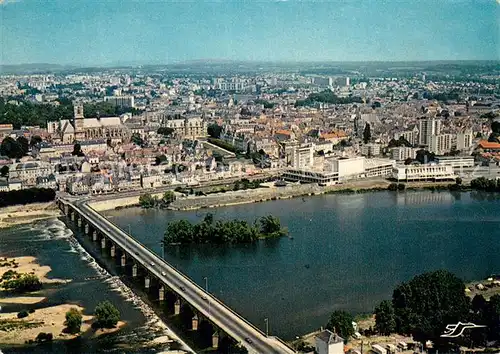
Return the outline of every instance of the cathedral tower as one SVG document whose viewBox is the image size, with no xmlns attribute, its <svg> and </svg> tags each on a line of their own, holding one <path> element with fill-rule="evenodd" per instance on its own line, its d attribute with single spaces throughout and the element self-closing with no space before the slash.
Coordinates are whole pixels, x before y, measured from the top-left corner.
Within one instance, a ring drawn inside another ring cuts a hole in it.
<svg viewBox="0 0 500 354">
<path fill-rule="evenodd" d="M 75 104 L 74 107 L 74 116 L 73 123 L 75 140 L 80 141 L 85 140 L 84 124 L 84 120 L 83 105 L 81 104 Z"/>
</svg>

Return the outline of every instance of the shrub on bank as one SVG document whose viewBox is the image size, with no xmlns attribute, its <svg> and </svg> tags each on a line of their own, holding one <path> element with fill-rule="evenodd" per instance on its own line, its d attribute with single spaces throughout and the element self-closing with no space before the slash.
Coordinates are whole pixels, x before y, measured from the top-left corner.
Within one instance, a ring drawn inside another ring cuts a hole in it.
<svg viewBox="0 0 500 354">
<path fill-rule="evenodd" d="M 68 332 L 73 334 L 78 333 L 80 332 L 82 321 L 82 316 L 81 312 L 77 309 L 75 308 L 71 308 L 65 315 L 66 320 L 64 324 L 65 324 L 66 327 Z"/>
<path fill-rule="evenodd" d="M 27 317 L 30 314 L 26 311 L 22 311 L 17 314 L 17 318 L 19 318 L 19 319 Z"/>
<path fill-rule="evenodd" d="M 96 320 L 93 326 L 99 328 L 111 328 L 115 327 L 118 322 L 120 318 L 120 312 L 113 304 L 106 300 L 107 301 L 100 302 L 97 306 L 94 313 L 95 314 Z"/>
<path fill-rule="evenodd" d="M 37 336 L 35 340 L 36 342 L 41 343 L 45 342 L 49 342 L 53 340 L 53 336 L 52 333 L 50 333 L 40 332 Z"/>
<path fill-rule="evenodd" d="M 42 288 L 42 283 L 36 275 L 32 274 L 22 274 L 15 279 L 13 279 L 3 282 L 1 285 L 4 289 L 22 293 L 23 292 L 29 292 L 38 290 Z"/>
</svg>

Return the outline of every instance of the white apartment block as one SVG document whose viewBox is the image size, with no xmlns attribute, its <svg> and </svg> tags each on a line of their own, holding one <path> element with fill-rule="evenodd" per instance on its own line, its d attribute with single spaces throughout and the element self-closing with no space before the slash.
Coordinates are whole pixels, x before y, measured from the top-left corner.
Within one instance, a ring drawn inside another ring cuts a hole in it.
<svg viewBox="0 0 500 354">
<path fill-rule="evenodd" d="M 433 118 L 429 119 L 421 119 L 419 122 L 419 145 L 430 145 L 430 139 L 432 135 L 440 135 L 441 127 L 441 121 Z"/>
<path fill-rule="evenodd" d="M 105 98 L 104 96 L 104 101 L 109 103 L 113 105 L 114 106 L 132 108 L 136 107 L 135 106 L 134 97 L 132 96 L 106 96 Z"/>
<path fill-rule="evenodd" d="M 458 133 L 456 137 L 457 141 L 457 150 L 461 151 L 467 149 L 471 147 L 473 142 L 473 135 L 472 131 L 462 133 Z"/>
<path fill-rule="evenodd" d="M 416 154 L 418 149 L 407 147 L 396 147 L 391 149 L 390 153 L 391 157 L 391 159 L 398 161 L 404 161 L 409 158 L 414 159 L 416 158 Z"/>
<path fill-rule="evenodd" d="M 431 135 L 429 142 L 429 151 L 438 155 L 441 155 L 451 151 L 452 145 L 452 135 L 450 134 L 441 134 L 437 135 Z"/>
<path fill-rule="evenodd" d="M 361 146 L 361 155 L 364 156 L 376 156 L 380 155 L 380 151 L 381 149 L 379 144 L 375 144 L 371 143 L 369 144 L 365 144 Z"/>
<path fill-rule="evenodd" d="M 299 169 L 310 167 L 314 164 L 314 144 L 308 144 L 304 146 L 295 146 L 292 151 L 290 155 L 290 163 L 294 168 Z"/>
<path fill-rule="evenodd" d="M 395 166 L 393 170 L 392 177 L 399 182 L 400 181 L 433 181 L 454 180 L 457 176 L 454 174 L 453 167 L 449 165 L 431 164 L 427 164 L 423 165 L 413 165 Z"/>
</svg>

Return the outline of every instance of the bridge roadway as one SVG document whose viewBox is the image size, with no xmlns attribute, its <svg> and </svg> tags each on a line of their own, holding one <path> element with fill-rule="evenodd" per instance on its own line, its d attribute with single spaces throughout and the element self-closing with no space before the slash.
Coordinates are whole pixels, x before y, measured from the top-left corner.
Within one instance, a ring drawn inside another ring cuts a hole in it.
<svg viewBox="0 0 500 354">
<path fill-rule="evenodd" d="M 247 348 L 250 353 L 268 354 L 277 353 L 296 353 L 276 337 L 267 336 L 261 331 L 232 310 L 211 294 L 207 292 L 186 276 L 177 270 L 163 259 L 128 235 L 100 214 L 87 205 L 87 201 L 83 200 L 72 202 L 62 199 L 63 202 L 67 203 L 96 228 L 132 257 L 149 272 L 175 292 L 218 327 Z"/>
</svg>

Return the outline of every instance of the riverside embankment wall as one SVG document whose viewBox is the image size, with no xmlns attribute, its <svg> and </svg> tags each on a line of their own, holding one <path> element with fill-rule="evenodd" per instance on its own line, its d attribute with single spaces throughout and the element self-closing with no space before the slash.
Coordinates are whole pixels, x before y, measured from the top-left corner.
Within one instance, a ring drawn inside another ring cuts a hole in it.
<svg viewBox="0 0 500 354">
<path fill-rule="evenodd" d="M 91 206 L 95 210 L 99 212 L 102 211 L 135 206 L 139 206 L 139 200 L 140 194 L 135 196 L 131 196 L 121 197 L 105 200 L 93 201 L 89 202 L 89 206 Z M 163 196 L 163 193 L 152 193 L 151 196 L 156 196 L 160 198 Z M 148 193 L 145 190 L 144 193 Z"/>
</svg>

